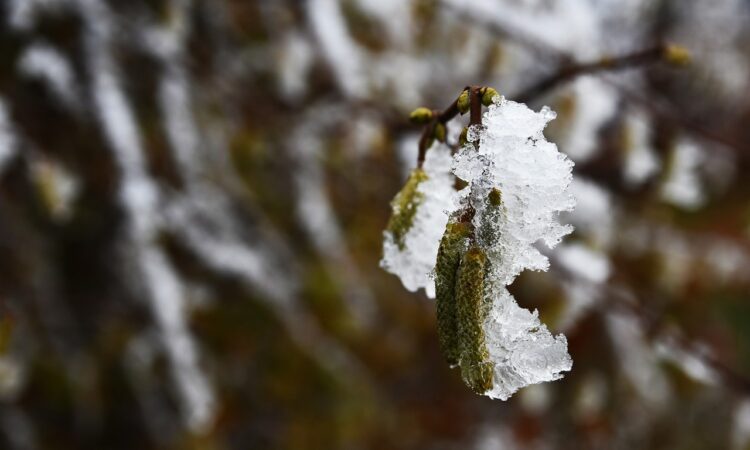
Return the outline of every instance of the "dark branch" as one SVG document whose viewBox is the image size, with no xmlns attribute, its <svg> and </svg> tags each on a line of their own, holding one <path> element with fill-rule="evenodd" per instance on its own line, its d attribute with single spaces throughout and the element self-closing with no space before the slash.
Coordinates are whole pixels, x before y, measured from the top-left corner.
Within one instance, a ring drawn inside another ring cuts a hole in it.
<svg viewBox="0 0 750 450">
<path fill-rule="evenodd" d="M 474 14 L 449 2 L 443 0 L 439 2 L 444 8 L 449 9 L 459 17 L 483 28 L 498 37 L 507 39 L 521 45 L 543 58 L 565 64 L 573 60 L 572 56 L 544 41 L 536 39 L 507 23 L 501 23 L 494 19 L 489 19 L 479 14 Z M 603 80 L 624 93 L 623 99 L 629 103 L 636 103 L 645 107 L 653 115 L 676 125 L 697 137 L 719 143 L 733 149 L 745 160 L 750 160 L 750 154 L 746 150 L 745 146 L 738 142 L 729 140 L 720 135 L 681 117 L 681 115 L 673 111 L 667 111 L 661 107 L 653 105 L 649 98 L 629 96 L 624 86 L 605 78 Z M 518 99 L 526 95 L 522 93 L 513 97 Z"/>
<path fill-rule="evenodd" d="M 659 61 L 663 57 L 665 50 L 665 45 L 657 45 L 657 46 L 614 58 L 606 57 L 599 60 L 585 63 L 567 64 L 563 65 L 558 71 L 530 86 L 513 97 L 516 101 L 527 103 L 546 93 L 558 85 L 582 75 L 627 69 Z"/>
<path fill-rule="evenodd" d="M 434 110 L 432 119 L 429 123 L 425 125 L 419 141 L 419 150 L 417 163 L 417 167 L 421 168 L 423 164 L 427 151 L 432 141 L 434 134 L 435 126 L 439 123 L 445 124 L 459 114 L 458 103 L 459 96 L 447 107 L 442 111 Z M 467 86 L 461 93 L 467 89 L 472 89 Z"/>
</svg>

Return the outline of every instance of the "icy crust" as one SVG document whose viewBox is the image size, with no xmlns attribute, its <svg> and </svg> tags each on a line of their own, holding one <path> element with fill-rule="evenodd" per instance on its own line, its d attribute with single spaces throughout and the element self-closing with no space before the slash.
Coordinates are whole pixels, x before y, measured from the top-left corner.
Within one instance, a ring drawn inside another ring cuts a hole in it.
<svg viewBox="0 0 750 450">
<path fill-rule="evenodd" d="M 479 139 L 479 150 L 468 144 L 456 154 L 453 167 L 455 175 L 468 182 L 470 187 L 463 191 L 476 210 L 474 222 L 477 229 L 486 228 L 488 222 L 495 232 L 481 243 L 487 250 L 495 266 L 495 274 L 503 284 L 509 285 L 522 270 L 548 270 L 548 259 L 533 246 L 539 239 L 551 249 L 574 229 L 568 225 L 561 225 L 557 220 L 559 212 L 573 210 L 575 201 L 568 188 L 572 178 L 572 161 L 558 151 L 556 145 L 547 141 L 542 134 L 545 125 L 557 115 L 545 106 L 538 114 L 522 104 L 496 97 L 496 103 L 490 106 L 483 118 L 484 127 L 480 129 L 472 128 L 468 134 L 470 143 Z M 484 199 L 493 188 L 500 190 L 502 201 L 502 215 L 487 210 Z"/>
<path fill-rule="evenodd" d="M 423 287 L 428 298 L 435 298 L 435 287 L 432 275 L 441 238 L 448 220 L 448 213 L 455 209 L 456 192 L 453 188 L 454 178 L 451 172 L 452 159 L 450 150 L 445 144 L 437 143 L 427 153 L 423 166 L 427 179 L 418 185 L 417 190 L 421 197 L 411 226 L 403 238 L 403 244 L 400 248 L 393 235 L 389 231 L 384 232 L 383 257 L 380 264 L 383 269 L 398 276 L 406 289 L 413 292 Z"/>
<path fill-rule="evenodd" d="M 553 336 L 544 324 L 540 322 L 537 311 L 532 312 L 519 306 L 504 286 L 497 285 L 486 288 L 490 310 L 484 324 L 485 340 L 490 360 L 494 366 L 493 388 L 483 394 L 493 398 L 506 400 L 514 393 L 525 386 L 560 379 L 564 375 L 560 373 L 572 369 L 572 360 L 567 351 L 567 341 L 564 335 Z"/>
<path fill-rule="evenodd" d="M 521 308 L 506 288 L 522 270 L 548 270 L 549 261 L 534 246 L 539 240 L 552 249 L 567 234 L 572 231 L 572 227 L 562 225 L 556 220 L 559 212 L 572 210 L 576 202 L 568 190 L 573 163 L 542 135 L 546 123 L 555 118 L 555 113 L 544 107 L 538 114 L 522 104 L 497 98 L 483 117 L 483 127 L 471 129 L 468 136 L 469 143 L 455 155 L 453 167 L 454 174 L 470 184 L 460 193 L 462 205 L 475 209 L 473 221 L 477 242 L 486 252 L 489 266 L 485 288 L 485 299 L 488 310 L 483 325 L 490 361 L 494 366 L 493 388 L 483 394 L 493 398 L 506 399 L 523 386 L 562 378 L 561 372 L 571 370 L 572 361 L 567 351 L 567 341 L 564 335 L 553 336 L 539 320 L 538 313 Z M 480 144 L 477 150 L 472 143 L 477 140 Z"/>
</svg>

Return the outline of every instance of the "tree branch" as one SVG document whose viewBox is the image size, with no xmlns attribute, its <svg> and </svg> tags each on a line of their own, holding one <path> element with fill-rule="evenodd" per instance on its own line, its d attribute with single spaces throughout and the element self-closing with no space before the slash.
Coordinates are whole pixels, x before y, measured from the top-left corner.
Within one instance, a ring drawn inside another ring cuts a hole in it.
<svg viewBox="0 0 750 450">
<path fill-rule="evenodd" d="M 572 56 L 548 43 L 530 36 L 512 25 L 472 13 L 464 8 L 460 8 L 448 0 L 440 0 L 439 4 L 446 9 L 451 10 L 458 18 L 468 21 L 483 28 L 495 36 L 512 41 L 524 47 L 542 57 L 568 65 L 573 60 Z M 743 160 L 750 161 L 750 153 L 746 151 L 746 146 L 738 142 L 728 139 L 685 118 L 673 111 L 668 111 L 661 107 L 653 105 L 651 99 L 629 95 L 628 90 L 619 83 L 603 78 L 604 81 L 624 93 L 623 98 L 626 102 L 631 104 L 636 103 L 645 108 L 653 115 L 676 125 L 691 134 L 701 139 L 718 143 L 733 149 Z M 520 99 L 529 96 L 522 93 L 512 98 Z"/>
<path fill-rule="evenodd" d="M 443 111 L 433 110 L 432 119 L 425 125 L 419 141 L 419 150 L 417 162 L 417 167 L 421 168 L 425 159 L 426 153 L 429 148 L 433 138 L 435 126 L 439 123 L 445 124 L 459 114 L 458 102 L 461 94 L 447 107 Z M 460 92 L 462 93 L 467 90 L 479 89 L 481 88 L 467 86 Z M 481 97 L 480 99 L 479 107 L 481 108 Z"/>
<path fill-rule="evenodd" d="M 613 58 L 609 57 L 604 57 L 598 60 L 584 63 L 569 63 L 564 65 L 556 72 L 540 80 L 514 96 L 516 101 L 527 103 L 544 94 L 558 85 L 582 75 L 627 69 L 659 61 L 663 58 L 667 47 L 663 45 L 657 45 L 649 48 Z"/>
</svg>

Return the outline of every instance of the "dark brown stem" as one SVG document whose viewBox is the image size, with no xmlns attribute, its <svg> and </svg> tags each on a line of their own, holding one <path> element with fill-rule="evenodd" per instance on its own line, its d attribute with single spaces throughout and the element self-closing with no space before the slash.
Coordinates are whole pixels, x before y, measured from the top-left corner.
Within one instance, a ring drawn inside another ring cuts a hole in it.
<svg viewBox="0 0 750 450">
<path fill-rule="evenodd" d="M 481 87 L 475 86 L 470 87 L 470 126 L 477 125 L 481 125 L 482 121 L 481 113 L 482 103 Z"/>
<path fill-rule="evenodd" d="M 469 88 L 470 108 L 469 112 L 470 116 L 469 127 L 481 127 L 482 123 L 482 88 L 477 86 L 473 86 Z M 476 212 L 474 207 L 470 203 L 460 217 L 460 222 L 471 223 Z M 475 149 L 479 149 L 479 141 L 477 140 L 473 142 Z M 475 237 L 475 235 L 473 231 L 470 236 L 470 239 L 473 244 Z"/>
<path fill-rule="evenodd" d="M 445 124 L 459 114 L 458 103 L 459 96 L 446 108 L 442 111 L 436 110 L 432 110 L 432 119 L 424 126 L 422 134 L 419 141 L 419 150 L 417 160 L 417 167 L 421 168 L 424 162 L 425 157 L 430 144 L 434 138 L 435 127 L 439 123 Z M 470 104 L 470 126 L 475 125 L 481 125 L 482 121 L 482 87 L 478 86 L 466 86 L 462 92 L 469 90 Z M 475 142 L 475 147 L 478 148 L 478 142 Z"/>
<path fill-rule="evenodd" d="M 474 126 L 481 127 L 482 123 L 482 101 L 481 88 L 476 86 L 472 86 L 470 90 L 470 119 L 469 126 L 472 127 Z M 479 149 L 479 141 L 475 139 L 474 144 L 475 149 Z"/>
<path fill-rule="evenodd" d="M 612 58 L 606 57 L 595 61 L 563 65 L 558 71 L 540 80 L 513 97 L 518 101 L 526 103 L 537 98 L 562 83 L 583 75 L 602 72 L 621 70 L 651 63 L 662 59 L 665 51 L 665 45 L 658 45 L 653 47 L 638 51 L 633 53 Z"/>
<path fill-rule="evenodd" d="M 433 138 L 435 126 L 439 123 L 445 124 L 459 114 L 458 103 L 459 96 L 447 107 L 443 111 L 433 110 L 433 118 L 429 123 L 425 125 L 419 141 L 419 150 L 417 163 L 417 167 L 421 168 L 423 164 L 427 151 Z M 471 87 L 466 87 L 462 92 L 467 89 Z"/>
<path fill-rule="evenodd" d="M 433 138 L 434 132 L 435 127 L 437 122 L 435 114 L 433 112 L 433 119 L 431 119 L 429 123 L 424 126 L 422 134 L 419 141 L 419 150 L 417 163 L 417 167 L 421 168 L 424 162 L 425 156 L 428 149 Z"/>
</svg>

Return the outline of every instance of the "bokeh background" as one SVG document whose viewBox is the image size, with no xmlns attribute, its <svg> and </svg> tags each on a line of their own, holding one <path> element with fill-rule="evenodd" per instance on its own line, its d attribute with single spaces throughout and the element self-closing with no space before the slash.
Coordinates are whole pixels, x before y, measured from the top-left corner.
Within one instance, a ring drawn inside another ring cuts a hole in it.
<svg viewBox="0 0 750 450">
<path fill-rule="evenodd" d="M 0 449 L 747 449 L 750 437 L 750 2 L 742 0 L 3 0 L 0 9 Z M 547 104 L 559 113 L 545 134 L 575 161 L 576 211 L 561 218 L 577 228 L 551 255 L 549 273 L 524 273 L 510 288 L 523 307 L 535 308 L 553 331 L 566 333 L 575 366 L 562 380 L 525 389 L 505 403 L 473 395 L 443 361 L 438 349 L 433 300 L 407 291 L 378 265 L 390 201 L 416 160 L 419 129 L 407 124 L 408 111 L 418 106 L 444 108 L 468 84 L 493 86 L 510 99 L 523 99 L 536 109 Z M 690 65 L 672 65 L 657 52 L 618 66 L 608 61 L 673 42 L 691 51 Z"/>
</svg>

